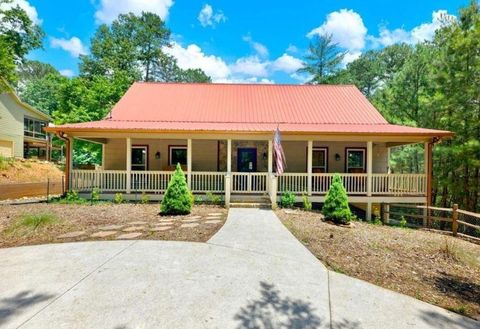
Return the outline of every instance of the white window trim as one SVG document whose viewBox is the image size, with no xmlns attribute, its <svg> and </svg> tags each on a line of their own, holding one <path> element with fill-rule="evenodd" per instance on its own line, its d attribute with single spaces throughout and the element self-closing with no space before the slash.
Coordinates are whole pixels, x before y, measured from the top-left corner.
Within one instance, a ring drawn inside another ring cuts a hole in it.
<svg viewBox="0 0 480 329">
<path fill-rule="evenodd" d="M 358 148 L 352 147 L 353 148 L 347 147 L 345 153 L 347 158 L 345 159 L 346 163 L 346 173 L 348 173 L 350 169 L 363 169 L 364 172 L 366 172 L 366 149 L 362 148 Z M 363 166 L 361 167 L 349 167 L 349 163 L 348 158 L 349 151 L 359 151 L 363 153 Z"/>
<path fill-rule="evenodd" d="M 131 164 L 131 168 L 133 171 L 134 167 L 138 171 L 139 168 L 143 168 L 140 170 L 146 171 L 148 167 L 148 147 L 146 146 L 142 146 L 136 145 L 131 147 L 132 151 L 135 149 L 141 149 L 145 150 L 145 163 L 141 165 L 139 164 L 134 164 L 132 160 Z M 132 153 L 133 155 L 133 152 Z"/>
<path fill-rule="evenodd" d="M 188 152 L 188 147 L 186 146 L 169 146 L 169 166 L 175 166 L 178 164 L 174 164 L 172 163 L 173 157 L 173 150 L 176 149 L 182 149 Z M 182 166 L 187 164 L 185 163 L 186 164 L 181 164 Z M 187 156 L 188 158 L 188 155 Z M 188 160 L 187 161 L 188 163 Z"/>
</svg>

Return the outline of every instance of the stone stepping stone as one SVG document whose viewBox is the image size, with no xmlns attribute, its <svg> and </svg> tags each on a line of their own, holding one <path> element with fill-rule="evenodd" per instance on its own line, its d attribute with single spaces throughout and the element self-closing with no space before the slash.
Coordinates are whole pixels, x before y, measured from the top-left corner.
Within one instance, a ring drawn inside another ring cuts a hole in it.
<svg viewBox="0 0 480 329">
<path fill-rule="evenodd" d="M 131 226 L 133 227 L 129 227 L 122 230 L 122 231 L 126 232 L 130 232 L 141 231 L 145 230 L 145 227 L 143 226 Z"/>
<path fill-rule="evenodd" d="M 58 236 L 59 239 L 75 238 L 78 237 L 85 235 L 87 233 L 84 231 L 77 231 L 75 232 L 71 232 Z"/>
<path fill-rule="evenodd" d="M 217 224 L 222 222 L 222 220 L 209 220 L 204 222 L 207 224 Z"/>
<path fill-rule="evenodd" d="M 166 226 L 162 227 L 156 227 L 151 229 L 150 231 L 157 232 L 170 230 L 173 227 L 169 226 Z"/>
<path fill-rule="evenodd" d="M 219 220 L 222 218 L 218 216 L 209 216 L 211 217 L 206 217 L 206 220 Z"/>
<path fill-rule="evenodd" d="M 222 213 L 217 212 L 215 213 L 209 213 L 208 216 L 220 216 L 224 214 Z"/>
<path fill-rule="evenodd" d="M 165 222 L 161 223 L 158 223 L 154 225 L 155 227 L 162 226 L 169 226 L 173 225 L 173 222 Z"/>
<path fill-rule="evenodd" d="M 200 223 L 185 223 L 187 224 L 183 224 L 179 227 L 184 228 L 192 228 L 200 225 L 198 224 Z"/>
<path fill-rule="evenodd" d="M 118 230 L 125 226 L 126 225 L 106 225 L 108 226 L 99 227 L 98 229 L 100 230 L 109 231 L 114 230 Z"/>
<path fill-rule="evenodd" d="M 202 218 L 202 216 L 201 216 L 195 215 L 197 216 L 190 216 L 185 219 L 193 220 L 197 220 Z"/>
<path fill-rule="evenodd" d="M 135 222 L 130 222 L 127 224 L 132 225 L 143 225 L 147 223 L 148 222 L 142 221 L 133 221 Z"/>
<path fill-rule="evenodd" d="M 119 235 L 117 238 L 118 239 L 133 239 L 138 237 L 142 235 L 142 233 L 138 233 L 137 231 L 137 233 L 133 232 L 134 233 L 128 233 Z"/>
<path fill-rule="evenodd" d="M 181 221 L 185 223 L 191 223 L 196 222 L 199 220 L 197 219 L 185 219 Z"/>
<path fill-rule="evenodd" d="M 103 231 L 101 232 L 97 232 L 91 235 L 90 237 L 95 238 L 102 238 L 114 235 L 118 232 L 116 231 Z"/>
</svg>

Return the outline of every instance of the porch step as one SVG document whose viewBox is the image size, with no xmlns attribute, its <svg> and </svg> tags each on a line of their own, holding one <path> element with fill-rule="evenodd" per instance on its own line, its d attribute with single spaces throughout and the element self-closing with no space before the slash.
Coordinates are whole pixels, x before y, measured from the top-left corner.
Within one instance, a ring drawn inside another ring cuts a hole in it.
<svg viewBox="0 0 480 329">
<path fill-rule="evenodd" d="M 230 208 L 255 208 L 266 209 L 270 209 L 272 208 L 271 203 L 265 202 L 231 202 L 230 204 Z"/>
</svg>

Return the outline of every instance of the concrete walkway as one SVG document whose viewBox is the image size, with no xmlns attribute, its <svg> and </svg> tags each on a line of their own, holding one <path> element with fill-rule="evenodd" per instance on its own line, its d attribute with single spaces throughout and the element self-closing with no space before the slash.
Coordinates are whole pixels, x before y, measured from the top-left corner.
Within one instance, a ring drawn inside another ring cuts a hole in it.
<svg viewBox="0 0 480 329">
<path fill-rule="evenodd" d="M 122 241 L 74 243 L 13 248 L 0 250 L 0 328 L 252 328 L 478 328 L 479 323 L 441 309 L 349 277 L 330 272 L 289 233 L 271 211 L 252 209 L 231 209 L 226 225 L 207 243 L 166 242 L 160 241 Z"/>
</svg>

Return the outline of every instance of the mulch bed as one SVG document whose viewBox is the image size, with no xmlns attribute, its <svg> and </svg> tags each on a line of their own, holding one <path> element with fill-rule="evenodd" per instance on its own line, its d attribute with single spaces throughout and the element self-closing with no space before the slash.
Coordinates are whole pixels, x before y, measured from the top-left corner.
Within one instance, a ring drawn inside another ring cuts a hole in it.
<svg viewBox="0 0 480 329">
<path fill-rule="evenodd" d="M 465 315 L 480 320 L 480 246 L 460 239 L 422 230 L 407 229 L 356 222 L 351 229 L 324 222 L 320 213 L 300 211 L 288 211 L 280 209 L 276 212 L 286 227 L 320 260 L 331 269 L 416 298 Z"/>
<path fill-rule="evenodd" d="M 0 205 L 0 248 L 49 243 L 98 240 L 114 240 L 123 234 L 135 232 L 123 230 L 133 227 L 142 228 L 134 231 L 142 234 L 136 239 L 187 241 L 205 242 L 223 226 L 227 216 L 227 210 L 218 206 L 198 205 L 194 206 L 191 214 L 183 216 L 159 216 L 159 204 L 108 204 L 86 205 L 37 203 L 35 204 L 11 205 Z M 27 233 L 12 232 L 9 228 L 22 216 L 33 214 L 51 214 L 58 219 L 57 223 L 32 230 Z M 92 238 L 91 235 L 102 231 L 113 231 L 118 232 L 107 237 L 97 238 Z M 79 231 L 84 232 L 81 236 L 70 238 L 59 238 L 65 234 Z M 165 225 L 170 228 L 162 232 L 154 229 Z M 112 225 L 118 225 L 123 227 L 110 230 L 104 228 Z M 184 225 L 198 222 L 198 225 Z M 217 214 L 212 219 L 210 214 Z M 139 224 L 134 222 L 145 222 Z"/>
</svg>

